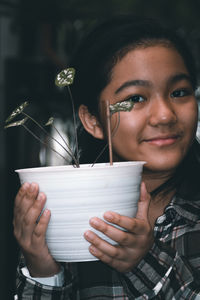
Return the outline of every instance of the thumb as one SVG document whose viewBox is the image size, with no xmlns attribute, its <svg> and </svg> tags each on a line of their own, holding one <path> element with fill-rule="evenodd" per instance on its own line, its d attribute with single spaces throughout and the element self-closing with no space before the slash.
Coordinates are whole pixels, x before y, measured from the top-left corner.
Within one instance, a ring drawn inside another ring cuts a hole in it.
<svg viewBox="0 0 200 300">
<path fill-rule="evenodd" d="M 151 197 L 149 193 L 147 191 L 146 186 L 144 182 L 141 183 L 140 194 L 140 199 L 138 203 L 138 209 L 137 213 L 136 218 L 140 219 L 144 219 L 147 220 L 148 218 L 149 204 L 150 206 Z"/>
</svg>

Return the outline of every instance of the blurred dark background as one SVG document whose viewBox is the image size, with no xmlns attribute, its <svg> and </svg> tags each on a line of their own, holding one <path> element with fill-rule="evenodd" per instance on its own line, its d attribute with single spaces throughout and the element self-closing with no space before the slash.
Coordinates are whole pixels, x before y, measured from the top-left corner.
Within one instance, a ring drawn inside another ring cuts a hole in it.
<svg viewBox="0 0 200 300">
<path fill-rule="evenodd" d="M 4 131 L 3 126 L 6 118 L 16 106 L 28 99 L 31 103 L 31 114 L 37 117 L 37 120 L 42 121 L 52 116 L 64 123 L 71 113 L 70 109 L 64 99 L 64 95 L 54 86 L 54 80 L 56 73 L 66 66 L 77 44 L 84 33 L 99 20 L 117 13 L 125 13 L 132 12 L 138 15 L 154 17 L 178 31 L 182 35 L 186 37 L 196 57 L 199 70 L 200 50 L 200 1 L 196 0 L 153 0 L 149 1 L 141 0 L 104 0 L 98 1 L 90 0 L 0 0 L 0 180 L 0 268 L 0 300 L 13 299 L 15 284 L 15 274 L 19 251 L 13 235 L 12 220 L 14 198 L 19 186 L 19 182 L 14 170 L 20 168 L 33 167 L 47 164 L 47 158 L 41 158 L 41 145 L 21 128 L 14 128 Z"/>
</svg>

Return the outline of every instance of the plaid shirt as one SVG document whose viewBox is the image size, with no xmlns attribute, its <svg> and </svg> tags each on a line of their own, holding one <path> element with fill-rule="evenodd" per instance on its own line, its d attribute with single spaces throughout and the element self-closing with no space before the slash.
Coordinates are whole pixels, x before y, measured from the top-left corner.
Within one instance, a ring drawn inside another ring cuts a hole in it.
<svg viewBox="0 0 200 300">
<path fill-rule="evenodd" d="M 95 299 L 99 300 L 108 299 L 116 299 L 120 300 L 135 299 L 139 300 L 146 299 L 161 299 L 165 300 L 182 299 L 200 299 L 200 197 L 195 201 L 188 201 L 176 196 L 166 208 L 164 214 L 157 219 L 154 230 L 155 236 L 155 241 L 152 248 L 137 266 L 131 272 L 125 273 L 120 273 L 111 268 L 99 261 L 79 263 L 67 263 L 63 264 L 65 271 L 65 283 L 63 287 L 55 287 L 44 285 L 27 278 L 19 271 L 17 281 L 18 299 L 50 300 L 57 299 L 74 299 L 78 300 Z"/>
</svg>

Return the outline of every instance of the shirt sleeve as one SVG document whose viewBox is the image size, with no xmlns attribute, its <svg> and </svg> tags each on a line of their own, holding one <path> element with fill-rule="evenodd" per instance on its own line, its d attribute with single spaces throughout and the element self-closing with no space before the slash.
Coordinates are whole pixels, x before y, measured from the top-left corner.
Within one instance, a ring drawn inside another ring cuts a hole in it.
<svg viewBox="0 0 200 300">
<path fill-rule="evenodd" d="M 35 299 L 39 300 L 54 299 L 60 299 L 58 300 L 67 299 L 65 300 L 74 299 L 79 299 L 77 298 L 72 298 L 77 294 L 76 287 L 76 274 L 72 272 L 75 270 L 75 266 L 69 266 L 72 264 L 63 264 L 62 276 L 64 277 L 62 286 L 58 286 L 61 284 L 54 285 L 56 284 L 48 281 L 52 278 L 46 278 L 46 282 L 40 279 L 33 278 L 26 273 L 26 268 L 19 266 L 17 272 L 17 277 L 16 284 L 18 300 L 25 299 Z"/>
<path fill-rule="evenodd" d="M 25 276 L 42 284 L 53 286 L 63 286 L 64 282 L 64 270 L 62 266 L 61 265 L 61 269 L 59 273 L 54 275 L 55 276 L 47 277 L 31 277 L 31 276 L 27 267 L 22 268 L 21 271 Z"/>
<path fill-rule="evenodd" d="M 123 274 L 123 280 L 130 298 L 134 296 L 134 299 L 155 299 L 156 296 L 159 299 L 200 299 L 200 257 L 198 266 L 197 264 L 195 269 L 184 256 L 179 256 L 177 252 L 168 245 L 160 241 L 156 241 L 152 248 L 139 264 L 133 271 Z"/>
</svg>

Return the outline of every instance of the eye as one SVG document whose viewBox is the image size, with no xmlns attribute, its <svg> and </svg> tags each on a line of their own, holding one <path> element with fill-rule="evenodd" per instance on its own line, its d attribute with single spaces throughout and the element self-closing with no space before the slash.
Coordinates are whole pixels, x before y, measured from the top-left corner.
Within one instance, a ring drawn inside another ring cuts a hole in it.
<svg viewBox="0 0 200 300">
<path fill-rule="evenodd" d="M 134 103 L 140 103 L 145 101 L 145 98 L 143 96 L 139 95 L 134 95 L 132 96 L 131 96 L 125 99 L 125 101 L 130 101 Z"/>
<path fill-rule="evenodd" d="M 190 95 L 191 95 L 191 91 L 187 89 L 179 89 L 181 90 L 176 90 L 171 93 L 171 97 L 174 98 L 184 97 Z"/>
<path fill-rule="evenodd" d="M 110 105 L 110 110 L 111 114 L 121 111 L 128 111 L 130 112 L 134 106 L 138 103 L 144 102 L 146 99 L 140 95 L 135 95 L 133 96 L 127 97 L 125 100 L 121 101 L 118 102 L 112 105 Z"/>
</svg>

